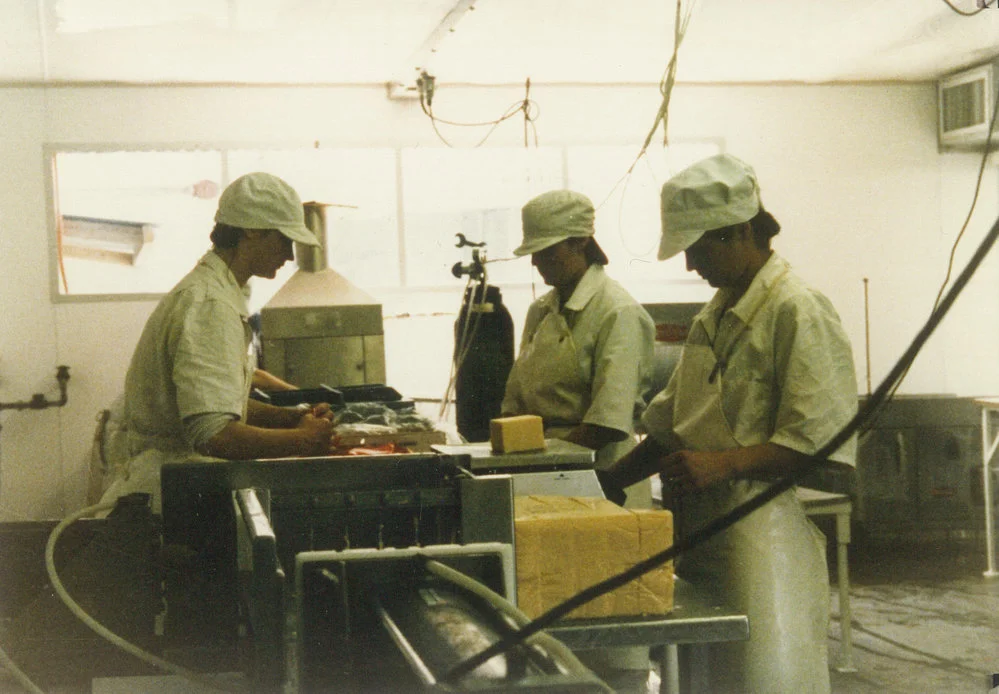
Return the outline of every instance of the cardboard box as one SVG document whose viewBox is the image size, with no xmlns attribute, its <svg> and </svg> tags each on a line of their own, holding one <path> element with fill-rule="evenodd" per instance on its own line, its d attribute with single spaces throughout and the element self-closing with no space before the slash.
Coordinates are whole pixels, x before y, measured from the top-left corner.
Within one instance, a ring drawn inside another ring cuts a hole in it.
<svg viewBox="0 0 999 694">
<path fill-rule="evenodd" d="M 664 510 L 628 510 L 602 499 L 552 496 L 524 496 L 515 498 L 515 543 L 518 607 L 530 617 L 534 618 L 586 588 L 623 571 L 640 561 L 664 550 L 672 544 L 673 532 L 672 513 Z M 569 618 L 650 615 L 664 615 L 673 609 L 673 562 L 668 562 L 637 579 L 574 610 Z"/>
</svg>

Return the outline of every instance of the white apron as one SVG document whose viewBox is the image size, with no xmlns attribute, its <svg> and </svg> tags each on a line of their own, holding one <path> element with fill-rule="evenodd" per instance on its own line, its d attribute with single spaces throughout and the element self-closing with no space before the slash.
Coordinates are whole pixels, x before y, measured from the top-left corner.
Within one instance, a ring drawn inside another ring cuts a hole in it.
<svg viewBox="0 0 999 694">
<path fill-rule="evenodd" d="M 219 459 L 192 452 L 185 442 L 171 437 L 146 436 L 127 428 L 126 422 L 119 433 L 118 449 L 124 448 L 127 457 L 115 470 L 116 476 L 102 497 L 101 502 L 109 502 L 132 493 L 147 493 L 151 495 L 152 513 L 160 514 L 162 510 L 160 470 L 163 464 L 170 463 L 201 461 L 213 461 Z M 249 395 L 256 362 L 254 355 L 249 354 L 244 363 L 243 371 L 245 392 L 242 421 L 246 421 Z"/>
<path fill-rule="evenodd" d="M 563 314 L 553 311 L 544 317 L 538 325 L 531 340 L 524 346 L 509 375 L 508 379 L 516 379 L 520 386 L 522 414 L 536 414 L 544 419 L 546 438 L 563 438 L 582 421 L 591 404 L 589 380 L 580 372 L 580 362 L 569 326 Z M 622 441 L 608 444 L 596 452 L 595 467 L 601 469 L 607 467 L 633 449 L 637 443 L 634 436 L 629 436 Z M 628 506 L 647 507 L 651 506 L 651 486 L 647 480 L 627 488 Z"/>
<path fill-rule="evenodd" d="M 677 562 L 677 575 L 710 588 L 735 608 L 749 616 L 750 639 L 746 642 L 712 645 L 709 667 L 711 693 L 744 692 L 751 694 L 827 694 L 830 690 L 827 656 L 829 601 L 824 536 L 807 518 L 791 489 L 697 548 L 682 555 Z M 673 428 L 687 449 L 702 451 L 723 450 L 766 442 L 736 440 L 721 408 L 721 372 L 708 382 L 718 363 L 710 346 L 687 343 L 678 369 Z M 683 497 L 677 510 L 677 533 L 691 533 L 767 488 L 768 483 L 746 480 L 724 482 Z"/>
</svg>

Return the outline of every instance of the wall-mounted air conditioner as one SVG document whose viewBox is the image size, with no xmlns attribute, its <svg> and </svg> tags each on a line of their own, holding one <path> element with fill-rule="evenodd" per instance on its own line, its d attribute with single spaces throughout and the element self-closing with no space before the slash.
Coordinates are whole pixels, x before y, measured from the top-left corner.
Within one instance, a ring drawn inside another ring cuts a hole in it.
<svg viewBox="0 0 999 694">
<path fill-rule="evenodd" d="M 940 149 L 985 149 L 989 143 L 988 133 L 999 88 L 999 58 L 989 63 L 968 69 L 943 78 L 938 83 L 938 135 Z M 991 139 L 991 147 L 999 146 L 999 133 L 993 132 Z"/>
</svg>

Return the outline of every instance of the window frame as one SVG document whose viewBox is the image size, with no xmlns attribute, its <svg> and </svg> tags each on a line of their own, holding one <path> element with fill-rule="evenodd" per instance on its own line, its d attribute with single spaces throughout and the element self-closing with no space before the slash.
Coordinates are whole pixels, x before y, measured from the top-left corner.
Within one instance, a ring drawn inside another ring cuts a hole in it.
<svg viewBox="0 0 999 694">
<path fill-rule="evenodd" d="M 230 180 L 228 152 L 235 150 L 279 151 L 284 150 L 308 151 L 315 148 L 315 144 L 298 141 L 248 142 L 103 142 L 99 143 L 59 142 L 44 142 L 42 155 L 45 172 L 46 220 L 48 235 L 48 262 L 50 298 L 54 304 L 81 304 L 105 302 L 142 302 L 157 301 L 168 292 L 65 293 L 61 291 L 63 277 L 60 254 L 57 155 L 65 153 L 167 152 L 217 152 L 221 157 L 222 187 Z M 408 285 L 407 280 L 407 249 L 403 165 L 404 151 L 411 147 L 386 145 L 377 147 L 354 147 L 330 146 L 330 150 L 360 150 L 367 149 L 392 150 L 394 154 L 394 174 L 398 286 L 378 287 L 369 291 L 395 302 L 403 295 L 432 295 L 463 290 L 464 282 L 458 279 L 449 285 L 445 277 L 439 285 Z M 562 164 L 562 185 L 567 186 L 571 176 L 569 169 L 570 152 L 573 148 L 602 147 L 630 147 L 631 143 L 586 143 L 572 144 L 560 143 L 545 147 L 559 150 Z M 673 140 L 674 145 L 714 146 L 718 152 L 725 152 L 725 140 L 719 136 Z M 646 288 L 699 285 L 701 281 L 695 278 L 685 279 L 670 279 L 639 283 Z M 536 282 L 497 282 L 500 287 L 514 291 L 524 291 L 536 286 Z M 502 149 L 516 149 L 505 145 Z M 482 147 L 484 152 L 492 147 Z"/>
</svg>

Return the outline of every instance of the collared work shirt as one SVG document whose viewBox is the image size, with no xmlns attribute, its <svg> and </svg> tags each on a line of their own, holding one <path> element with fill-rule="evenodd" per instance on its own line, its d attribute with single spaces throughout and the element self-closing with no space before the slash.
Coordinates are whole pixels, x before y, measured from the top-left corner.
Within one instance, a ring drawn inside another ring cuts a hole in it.
<svg viewBox="0 0 999 694">
<path fill-rule="evenodd" d="M 576 411 L 583 416 L 576 422 L 551 422 L 568 426 L 586 422 L 632 434 L 635 419 L 642 411 L 645 392 L 651 381 L 655 329 L 652 319 L 641 305 L 617 282 L 607 276 L 602 266 L 593 263 L 582 277 L 569 300 L 560 309 L 558 291 L 552 290 L 534 302 L 528 310 L 519 351 L 523 355 L 543 320 L 551 314 L 560 312 L 565 319 L 575 347 L 575 364 L 579 377 L 575 381 L 580 392 L 565 392 L 566 380 L 556 388 L 543 381 L 518 377 L 518 367 L 516 363 L 507 384 L 502 411 L 509 414 L 536 414 L 548 419 L 552 414 L 525 406 L 525 397 L 535 401 L 549 399 L 550 410 L 555 412 Z"/>
<path fill-rule="evenodd" d="M 147 322 L 133 356 L 125 382 L 125 418 L 129 436 L 129 455 L 134 456 L 151 448 L 174 452 L 194 452 L 184 433 L 184 418 L 208 413 L 227 414 L 242 419 L 246 407 L 248 355 L 251 334 L 244 290 L 221 258 L 210 250 L 201 259 L 195 268 L 163 298 Z"/>
<path fill-rule="evenodd" d="M 809 287 L 792 272 L 788 263 L 774 252 L 754 278 L 748 290 L 731 309 L 724 311 L 728 290 L 719 290 L 694 320 L 686 343 L 711 347 L 720 365 L 722 411 L 734 437 L 743 446 L 774 443 L 808 455 L 814 454 L 850 421 L 857 411 L 857 382 L 851 347 L 836 311 L 825 296 Z M 674 439 L 672 428 L 676 381 L 675 374 L 665 389 L 652 400 L 642 419 L 647 432 L 668 445 L 685 445 Z M 832 460 L 855 466 L 856 440 L 855 436 L 828 457 Z"/>
</svg>

